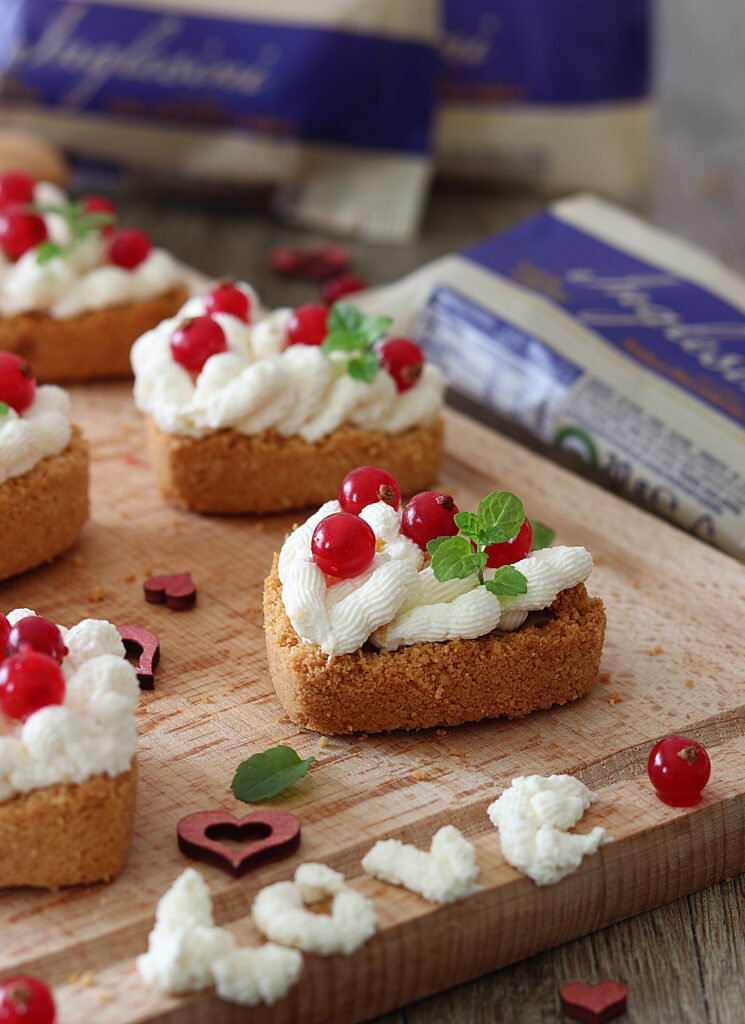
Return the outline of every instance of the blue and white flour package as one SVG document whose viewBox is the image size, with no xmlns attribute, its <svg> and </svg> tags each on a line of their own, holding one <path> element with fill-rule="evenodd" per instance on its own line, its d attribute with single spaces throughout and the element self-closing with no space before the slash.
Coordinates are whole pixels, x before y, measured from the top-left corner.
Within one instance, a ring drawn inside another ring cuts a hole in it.
<svg viewBox="0 0 745 1024">
<path fill-rule="evenodd" d="M 237 184 L 280 183 L 282 210 L 300 223 L 383 241 L 403 240 L 415 232 L 430 177 L 438 20 L 436 0 L 411 0 L 395 5 L 383 0 L 211 0 L 96 0 L 3 0 L 0 39 L 0 125 L 24 126 L 79 156 L 176 179 Z"/>
<path fill-rule="evenodd" d="M 438 167 L 451 176 L 555 194 L 588 188 L 616 197 L 639 198 L 648 185 L 652 121 L 651 88 L 653 0 L 443 0 L 443 32 L 441 40 L 436 148 Z"/>
<path fill-rule="evenodd" d="M 555 202 L 541 213 L 461 253 L 440 258 L 398 282 L 360 296 L 358 303 L 366 312 L 393 313 L 395 330 L 411 334 L 443 369 L 456 390 L 528 429 L 540 440 L 576 451 L 617 485 L 692 532 L 740 558 L 745 558 L 745 281 L 712 256 L 608 202 L 587 194 Z"/>
</svg>

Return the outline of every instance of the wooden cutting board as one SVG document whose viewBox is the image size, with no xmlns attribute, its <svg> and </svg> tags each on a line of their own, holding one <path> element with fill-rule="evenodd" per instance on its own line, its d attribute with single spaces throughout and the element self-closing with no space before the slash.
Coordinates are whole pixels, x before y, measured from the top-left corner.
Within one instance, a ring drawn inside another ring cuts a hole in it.
<svg viewBox="0 0 745 1024">
<path fill-rule="evenodd" d="M 131 1024 L 135 1022 L 334 1022 L 363 1020 L 667 901 L 745 869 L 745 639 L 745 568 L 709 547 L 459 415 L 447 414 L 447 457 L 440 483 L 466 509 L 495 487 L 520 493 L 531 515 L 555 527 L 562 543 L 587 545 L 597 560 L 588 588 L 607 603 L 608 630 L 599 682 L 588 698 L 514 722 L 495 721 L 420 733 L 320 738 L 287 722 L 267 676 L 261 616 L 262 579 L 295 516 L 254 519 L 202 518 L 170 508 L 160 500 L 144 454 L 143 433 L 126 384 L 73 389 L 74 416 L 92 442 L 92 519 L 74 549 L 56 563 L 0 585 L 0 609 L 28 606 L 68 626 L 88 616 L 147 626 L 160 635 L 162 654 L 154 693 L 142 693 L 140 712 L 140 777 L 134 841 L 124 871 L 112 884 L 52 892 L 21 890 L 5 893 L 0 904 L 0 973 L 34 972 L 57 986 L 60 1024 Z M 176 846 L 176 823 L 186 813 L 214 808 L 244 814 L 251 809 L 233 798 L 229 785 L 238 762 L 280 742 L 319 760 L 305 779 L 271 804 L 298 813 L 304 825 L 298 853 L 234 880 L 213 867 L 198 865 L 213 893 L 217 919 L 248 944 L 261 940 L 250 919 L 251 900 L 262 885 L 291 877 L 297 864 L 309 859 L 329 863 L 374 901 L 381 921 L 377 935 L 352 957 L 307 957 L 300 983 L 277 1005 L 249 1010 L 216 1000 L 211 992 L 176 999 L 143 986 L 134 968 L 134 957 L 145 949 L 157 899 L 189 863 Z M 540 888 L 505 863 L 485 808 L 517 774 L 574 773 L 601 794 L 578 830 L 604 825 L 614 839 L 560 885 Z M 359 860 L 378 838 L 396 837 L 426 847 L 437 828 L 450 822 L 476 844 L 484 890 L 447 908 L 362 875 Z M 670 809 L 657 800 L 646 778 L 646 760 L 653 741 L 669 732 L 683 732 L 707 744 L 714 770 L 702 804 L 687 810 Z M 197 607 L 182 613 L 144 603 L 141 581 L 154 572 L 191 571 L 199 589 Z"/>
</svg>

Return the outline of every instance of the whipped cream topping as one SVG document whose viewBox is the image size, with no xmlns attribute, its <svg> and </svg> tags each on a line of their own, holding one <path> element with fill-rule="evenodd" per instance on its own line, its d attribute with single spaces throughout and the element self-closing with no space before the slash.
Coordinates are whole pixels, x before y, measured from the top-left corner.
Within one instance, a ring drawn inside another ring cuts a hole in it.
<svg viewBox="0 0 745 1024">
<path fill-rule="evenodd" d="M 568 831 L 579 822 L 588 808 L 599 798 L 577 779 L 569 775 L 554 775 L 547 777 L 533 776 L 513 778 L 511 786 L 486 809 L 490 820 L 498 828 L 502 852 L 507 862 L 526 874 L 538 885 L 554 884 L 578 868 L 584 856 L 595 852 L 605 838 L 605 829 L 598 826 L 586 834 L 573 834 Z"/>
<path fill-rule="evenodd" d="M 156 924 L 149 936 L 148 951 L 137 958 L 137 969 L 144 981 L 164 991 L 176 994 L 197 991 L 216 985 L 218 997 L 252 1007 L 263 1002 L 271 1005 L 286 994 L 299 978 L 303 967 L 303 958 L 299 952 L 269 943 L 257 948 L 238 947 L 235 938 L 227 929 L 215 926 L 210 892 L 202 876 L 194 868 L 187 868 L 160 899 L 156 913 Z"/>
<path fill-rule="evenodd" d="M 17 262 L 10 261 L 0 250 L 0 315 L 7 317 L 31 311 L 45 312 L 55 319 L 66 319 L 88 311 L 149 299 L 163 294 L 184 280 L 184 270 L 166 250 L 154 247 L 139 265 L 130 270 L 109 263 L 105 244 L 98 232 L 94 233 L 69 253 L 55 257 L 42 264 L 37 261 L 35 249 L 28 250 Z M 71 198 L 51 183 L 38 182 L 34 191 L 34 203 L 41 206 L 68 206 Z M 70 242 L 69 228 L 64 219 L 57 214 L 43 214 L 50 240 L 63 246 Z"/>
<path fill-rule="evenodd" d="M 479 873 L 475 848 L 455 826 L 448 825 L 439 829 L 434 836 L 428 853 L 396 839 L 378 841 L 364 857 L 361 864 L 365 872 L 391 884 L 400 885 L 434 902 L 444 904 L 465 898 L 481 889 L 476 883 Z"/>
<path fill-rule="evenodd" d="M 305 952 L 323 955 L 351 954 L 372 937 L 377 927 L 378 919 L 372 902 L 346 884 L 343 875 L 320 863 L 304 863 L 297 868 L 293 881 L 280 882 L 266 887 L 257 894 L 252 910 L 255 925 L 270 939 L 281 944 L 299 948 Z M 331 914 L 317 914 L 307 909 L 305 905 L 318 902 L 332 896 Z"/>
<path fill-rule="evenodd" d="M 53 385 L 37 386 L 33 402 L 20 415 L 11 408 L 4 415 L 0 415 L 0 484 L 11 478 L 19 476 L 29 471 L 44 458 L 60 454 L 69 444 L 72 432 L 70 420 L 70 399 L 66 392 Z"/>
<path fill-rule="evenodd" d="M 59 627 L 69 652 L 61 665 L 67 687 L 63 703 L 42 708 L 31 715 L 22 723 L 0 714 L 0 802 L 22 793 L 59 783 L 80 783 L 102 773 L 114 777 L 129 769 L 137 748 L 134 713 L 139 699 L 139 687 L 135 671 L 126 659 L 124 646 L 115 626 L 104 620 L 85 619 L 70 629 Z M 12 625 L 35 612 L 28 609 L 16 609 L 7 616 Z"/>
<path fill-rule="evenodd" d="M 266 315 L 249 286 L 238 284 L 250 297 L 252 318 L 249 324 L 225 312 L 213 315 L 226 335 L 227 351 L 210 357 L 194 382 L 186 369 L 173 359 L 169 340 L 184 319 L 205 315 L 204 298 L 191 298 L 175 317 L 166 320 L 142 336 L 133 346 L 131 357 L 135 378 L 134 398 L 137 409 L 152 416 L 161 431 L 198 439 L 225 427 L 250 436 L 273 427 L 282 436 L 298 435 L 311 444 L 346 423 L 396 434 L 434 418 L 441 409 L 445 384 L 440 370 L 426 362 L 417 385 L 400 394 L 392 377 L 382 367 L 370 383 L 355 380 L 345 372 L 346 359 L 341 353 L 323 354 L 318 346 L 286 345 L 286 328 L 292 310 L 282 308 Z"/>
<path fill-rule="evenodd" d="M 527 579 L 527 593 L 516 597 L 497 597 L 480 585 L 476 576 L 438 582 L 419 547 L 400 533 L 401 513 L 382 502 L 368 505 L 360 514 L 376 534 L 377 550 L 371 566 L 357 577 L 329 585 L 325 575 L 311 557 L 311 538 L 316 525 L 327 516 L 342 510 L 336 500 L 325 504 L 287 538 L 280 552 L 278 570 L 282 588 L 282 601 L 293 628 L 304 641 L 316 644 L 328 655 L 342 655 L 359 649 L 368 639 L 380 649 L 393 650 L 419 642 L 436 642 L 459 638 L 476 638 L 497 629 L 508 632 L 521 626 L 530 611 L 549 607 L 560 591 L 574 586 L 588 577 L 593 564 L 591 555 L 583 547 L 558 547 L 539 550 L 514 565 Z M 494 570 L 485 570 L 484 579 L 494 578 Z"/>
</svg>

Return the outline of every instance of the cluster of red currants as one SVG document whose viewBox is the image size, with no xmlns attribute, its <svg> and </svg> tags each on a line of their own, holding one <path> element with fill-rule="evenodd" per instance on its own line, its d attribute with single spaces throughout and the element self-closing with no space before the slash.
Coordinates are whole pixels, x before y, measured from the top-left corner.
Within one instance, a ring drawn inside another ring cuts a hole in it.
<svg viewBox="0 0 745 1024">
<path fill-rule="evenodd" d="M 326 575 L 340 579 L 347 579 L 361 574 L 370 566 L 376 551 L 376 536 L 367 522 L 359 517 L 361 509 L 381 500 L 398 510 L 401 498 L 399 485 L 392 475 L 380 467 L 366 466 L 351 471 L 343 480 L 337 498 L 343 511 L 327 516 L 317 525 L 312 536 L 311 551 L 313 559 Z M 436 538 L 456 535 L 460 531 L 454 519 L 459 510 L 451 495 L 433 491 L 425 491 L 414 495 L 405 505 L 402 512 L 401 532 L 426 552 L 428 542 Z M 488 558 L 487 567 L 495 568 L 521 560 L 527 556 L 532 546 L 532 529 L 527 518 L 514 540 L 485 548 Z"/>
<path fill-rule="evenodd" d="M 0 247 L 8 259 L 16 261 L 28 251 L 48 240 L 47 226 L 42 216 L 31 208 L 36 182 L 30 175 L 20 172 L 7 172 L 0 176 Z M 147 258 L 152 246 L 149 237 L 142 231 L 130 228 L 116 229 L 113 223 L 101 227 L 101 233 L 107 244 L 109 261 L 113 264 L 128 270 L 136 268 Z M 101 196 L 86 196 L 81 201 L 84 214 L 105 213 L 116 219 L 118 213 L 113 203 Z"/>
<path fill-rule="evenodd" d="M 6 617 L 0 614 L 0 650 L 5 652 L 5 659 L 0 665 L 0 709 L 6 716 L 23 722 L 36 711 L 49 705 L 62 703 L 65 693 L 65 680 L 60 665 L 68 652 L 59 629 L 52 621 L 40 616 L 30 616 L 20 619 L 12 628 Z"/>
<path fill-rule="evenodd" d="M 205 315 L 189 319 L 182 323 L 172 335 L 170 344 L 174 360 L 181 365 L 192 374 L 199 374 L 207 360 L 212 356 L 227 350 L 227 343 L 224 331 L 212 315 L 219 312 L 229 314 L 248 324 L 251 309 L 248 296 L 233 284 L 227 282 L 219 285 L 206 295 L 204 300 L 206 309 Z"/>
</svg>

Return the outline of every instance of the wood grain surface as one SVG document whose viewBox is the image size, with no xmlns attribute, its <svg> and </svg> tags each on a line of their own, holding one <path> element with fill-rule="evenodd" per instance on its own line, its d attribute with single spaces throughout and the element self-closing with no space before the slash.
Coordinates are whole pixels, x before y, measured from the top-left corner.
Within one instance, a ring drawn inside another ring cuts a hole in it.
<svg viewBox="0 0 745 1024">
<path fill-rule="evenodd" d="M 441 482 L 466 509 L 495 486 L 520 492 L 532 515 L 555 526 L 561 542 L 586 544 L 598 560 L 589 587 L 606 601 L 609 625 L 600 681 L 589 697 L 517 722 L 491 722 L 414 734 L 333 737 L 326 743 L 287 722 L 266 673 L 260 607 L 261 581 L 294 516 L 259 519 L 199 517 L 170 508 L 160 500 L 143 453 L 143 432 L 126 384 L 73 389 L 74 416 L 92 441 L 93 519 L 66 558 L 0 586 L 1 607 L 29 606 L 67 625 L 89 615 L 148 626 L 160 636 L 162 652 L 154 693 L 143 693 L 139 720 L 141 777 L 134 839 L 126 869 L 112 885 L 49 893 L 20 890 L 3 896 L 0 972 L 31 971 L 60 986 L 60 1024 L 244 1020 L 246 1012 L 206 994 L 174 1000 L 144 987 L 134 973 L 133 958 L 145 948 L 156 900 L 189 862 L 176 847 L 176 825 L 181 815 L 198 810 L 247 811 L 228 790 L 235 766 L 248 755 L 283 741 L 319 761 L 308 777 L 275 803 L 301 816 L 304 838 L 296 855 L 237 880 L 201 865 L 215 899 L 217 919 L 249 942 L 258 938 L 248 915 L 257 888 L 290 875 L 298 862 L 317 858 L 341 870 L 374 899 L 381 918 L 380 933 L 352 958 L 308 958 L 300 984 L 277 1007 L 251 1011 L 256 1021 L 358 1021 L 570 939 L 735 873 L 745 868 L 745 744 L 741 707 L 745 645 L 740 627 L 745 609 L 745 570 L 740 564 L 453 412 L 446 417 L 447 459 Z M 560 886 L 539 889 L 504 862 L 484 809 L 514 774 L 570 771 L 601 792 L 601 801 L 584 817 L 582 831 L 602 822 L 615 839 Z M 452 821 L 477 843 L 485 891 L 455 906 L 438 908 L 417 896 L 361 876 L 359 860 L 376 839 L 395 836 L 425 846 L 438 826 Z M 688 811 L 672 811 L 657 800 L 646 781 L 645 760 L 654 738 L 681 729 L 703 741 L 712 751 L 715 774 L 701 806 Z M 152 573 L 191 571 L 199 589 L 196 609 L 182 613 L 144 603 L 141 582 Z"/>
</svg>

